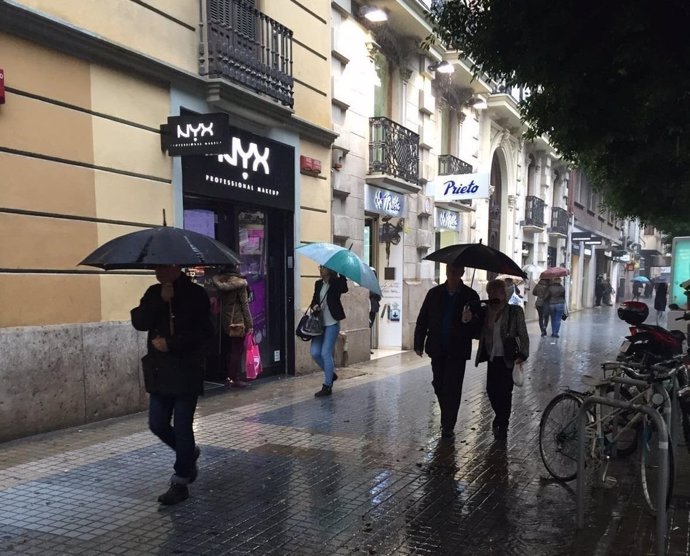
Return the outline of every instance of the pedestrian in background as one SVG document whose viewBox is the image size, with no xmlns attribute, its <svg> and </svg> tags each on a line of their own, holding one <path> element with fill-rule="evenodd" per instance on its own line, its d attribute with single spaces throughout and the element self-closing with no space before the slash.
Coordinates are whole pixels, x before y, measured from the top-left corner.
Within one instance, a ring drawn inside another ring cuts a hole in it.
<svg viewBox="0 0 690 556">
<path fill-rule="evenodd" d="M 446 268 L 446 282 L 430 289 L 427 293 L 417 318 L 414 334 L 414 351 L 421 357 L 425 351 L 431 359 L 432 377 L 432 385 L 441 410 L 441 436 L 446 439 L 453 438 L 458 412 L 460 406 L 466 363 L 471 356 L 472 340 L 479 323 L 479 314 L 472 311 L 471 304 L 478 308 L 479 296 L 474 290 L 463 284 L 462 279 L 465 270 L 463 266 L 448 264 Z"/>
<path fill-rule="evenodd" d="M 642 285 L 640 281 L 633 281 L 632 291 L 633 297 L 633 301 L 639 301 L 640 296 L 642 291 Z"/>
<path fill-rule="evenodd" d="M 549 321 L 550 311 L 549 303 L 546 301 L 546 297 L 550 283 L 549 279 L 541 278 L 533 290 L 533 294 L 535 297 L 535 307 L 537 311 L 539 319 L 539 324 L 541 332 L 541 336 L 543 337 L 547 335 L 547 329 Z"/>
<path fill-rule="evenodd" d="M 370 291 L 369 295 L 370 309 L 368 321 L 369 321 L 370 335 L 370 354 L 373 354 L 373 326 L 376 320 L 378 313 L 380 309 L 380 304 L 381 296 L 371 291 Z M 372 270 L 375 276 L 377 276 L 376 270 L 371 267 Z"/>
<path fill-rule="evenodd" d="M 324 372 L 324 380 L 321 390 L 315 393 L 315 397 L 331 396 L 333 383 L 338 378 L 335 372 L 334 353 L 335 345 L 340 329 L 340 321 L 346 318 L 340 297 L 349 290 L 346 278 L 323 266 L 319 266 L 320 279 L 315 282 L 314 294 L 310 306 L 313 312 L 321 312 L 324 328 L 323 334 L 312 338 L 310 352 L 312 357 L 317 364 Z"/>
<path fill-rule="evenodd" d="M 667 303 L 667 295 L 668 287 L 665 282 L 661 282 L 656 285 L 656 295 L 654 301 L 654 307 L 656 311 L 656 322 L 657 326 L 660 326 L 660 321 L 664 316 Z"/>
<path fill-rule="evenodd" d="M 189 498 L 188 485 L 194 482 L 198 474 L 197 461 L 200 455 L 200 448 L 195 443 L 193 422 L 198 396 L 202 393 L 205 357 L 204 349 L 213 336 L 213 330 L 210 318 L 210 301 L 204 289 L 194 283 L 175 265 L 157 266 L 155 274 L 159 283 L 148 288 L 138 306 L 131 311 L 131 320 L 135 329 L 147 332 L 147 354 L 142 360 L 146 390 L 150 394 L 149 413 L 149 429 L 177 453 L 169 490 L 157 498 L 162 505 L 176 504 Z"/>
<path fill-rule="evenodd" d="M 595 295 L 595 306 L 601 306 L 602 300 L 606 289 L 603 275 L 598 275 L 596 279 L 595 288 L 594 287 Z"/>
<path fill-rule="evenodd" d="M 612 295 L 616 294 L 612 286 L 610 281 L 607 277 L 604 281 L 604 289 L 603 300 L 604 304 L 608 306 L 612 306 Z"/>
<path fill-rule="evenodd" d="M 253 332 L 253 323 L 248 304 L 249 297 L 248 284 L 247 280 L 241 276 L 236 265 L 229 265 L 222 268 L 220 273 L 211 278 L 213 283 L 220 293 L 220 297 L 222 304 L 221 356 L 226 365 L 226 385 L 237 388 L 244 388 L 248 383 L 241 381 L 241 362 L 244 349 L 244 339 L 248 332 Z"/>
<path fill-rule="evenodd" d="M 493 436 L 498 440 L 506 440 L 512 406 L 512 391 L 514 385 L 512 375 L 513 366 L 522 364 L 529 354 L 529 342 L 524 313 L 521 307 L 507 304 L 505 283 L 501 280 L 494 280 L 487 283 L 488 306 L 482 313 L 482 322 L 480 340 L 475 365 L 487 360 L 487 380 L 486 387 L 488 396 L 495 415 L 492 425 Z M 507 352 L 508 338 L 516 338 L 520 349 L 519 354 Z"/>
<path fill-rule="evenodd" d="M 558 338 L 561 324 L 565 309 L 565 289 L 561 282 L 561 278 L 553 278 L 547 289 L 545 300 L 549 305 L 551 324 L 551 337 Z"/>
</svg>

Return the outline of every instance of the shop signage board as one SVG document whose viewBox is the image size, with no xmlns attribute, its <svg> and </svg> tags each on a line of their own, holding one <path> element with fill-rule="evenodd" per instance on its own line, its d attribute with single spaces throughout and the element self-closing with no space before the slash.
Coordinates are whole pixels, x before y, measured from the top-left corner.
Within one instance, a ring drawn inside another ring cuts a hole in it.
<svg viewBox="0 0 690 556">
<path fill-rule="evenodd" d="M 196 156 L 182 156 L 183 186 L 184 192 L 188 193 L 289 210 L 294 210 L 295 204 L 295 156 L 294 147 L 238 129 L 230 127 L 230 148 L 226 153 L 218 155 Z"/>
<path fill-rule="evenodd" d="M 436 210 L 435 227 L 438 229 L 443 229 L 456 231 L 460 231 L 460 226 L 461 224 L 459 212 L 438 208 Z"/>
<path fill-rule="evenodd" d="M 168 118 L 167 124 L 160 125 L 162 149 L 167 151 L 170 156 L 217 154 L 229 153 L 232 148 L 228 113 L 211 113 L 209 114 L 189 114 Z"/>
<path fill-rule="evenodd" d="M 439 176 L 433 180 L 433 188 L 435 202 L 446 202 L 476 199 L 489 199 L 489 173 L 474 173 L 472 174 L 461 174 L 455 175 Z"/>
<path fill-rule="evenodd" d="M 406 216 L 407 207 L 406 202 L 406 195 L 388 190 L 365 184 L 365 210 L 372 213 L 395 217 L 402 217 Z"/>
<path fill-rule="evenodd" d="M 689 299 L 684 295 L 685 290 L 681 285 L 690 279 L 690 237 L 674 237 L 672 245 L 671 274 L 671 283 L 669 304 L 676 303 L 681 307 L 685 307 Z"/>
</svg>

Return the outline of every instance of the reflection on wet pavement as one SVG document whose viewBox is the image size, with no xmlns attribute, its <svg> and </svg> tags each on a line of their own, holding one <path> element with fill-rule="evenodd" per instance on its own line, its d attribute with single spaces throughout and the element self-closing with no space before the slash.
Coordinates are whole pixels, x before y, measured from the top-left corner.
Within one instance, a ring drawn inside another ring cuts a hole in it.
<svg viewBox="0 0 690 556">
<path fill-rule="evenodd" d="M 601 361 L 614 358 L 627 327 L 605 308 L 574 313 L 562 327 L 560 338 L 540 337 L 534 324 L 530 325 L 533 347 L 524 388 L 515 388 L 509 440 L 495 443 L 491 431 L 491 409 L 484 391 L 485 368 L 468 365 L 455 442 L 439 439 L 439 417 L 430 383 L 429 361 L 408 352 L 342 370 L 332 398 L 314 399 L 313 392 L 320 383 L 320 375 L 262 382 L 243 392 L 227 392 L 202 401 L 196 427 L 202 450 L 200 475 L 187 502 L 172 508 L 159 508 L 156 502 L 171 471 L 172 455 L 147 432 L 143 414 L 4 444 L 0 457 L 0 554 L 429 554 L 505 554 L 524 555 L 597 554 L 628 555 L 654 553 L 654 520 L 644 512 L 638 485 L 635 456 L 612 467 L 619 484 L 612 488 L 593 487 L 588 495 L 587 527 L 575 532 L 575 484 L 550 480 L 538 453 L 538 428 L 541 411 L 552 396 L 567 386 L 580 389 L 580 375 L 597 370 Z M 690 483 L 686 477 L 687 450 L 680 446 L 676 494 L 670 514 L 670 554 L 687 554 Z"/>
</svg>

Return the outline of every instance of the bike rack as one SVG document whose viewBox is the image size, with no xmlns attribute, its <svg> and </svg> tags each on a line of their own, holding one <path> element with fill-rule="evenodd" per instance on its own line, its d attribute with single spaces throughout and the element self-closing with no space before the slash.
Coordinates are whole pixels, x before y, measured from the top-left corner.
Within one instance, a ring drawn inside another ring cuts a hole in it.
<svg viewBox="0 0 690 556">
<path fill-rule="evenodd" d="M 622 409 L 628 409 L 647 414 L 654 422 L 659 432 L 659 445 L 661 460 L 660 480 L 657 486 L 657 502 L 656 516 L 657 538 L 657 555 L 665 555 L 667 524 L 666 497 L 668 486 L 669 477 L 668 468 L 668 431 L 665 421 L 659 412 L 652 407 L 609 399 L 599 396 L 590 396 L 584 399 L 578 414 L 578 459 L 577 470 L 576 503 L 577 512 L 576 525 L 577 529 L 582 529 L 584 525 L 585 458 L 586 422 L 589 405 L 599 404 Z M 671 399 L 662 387 L 664 395 L 664 413 L 670 413 Z"/>
</svg>

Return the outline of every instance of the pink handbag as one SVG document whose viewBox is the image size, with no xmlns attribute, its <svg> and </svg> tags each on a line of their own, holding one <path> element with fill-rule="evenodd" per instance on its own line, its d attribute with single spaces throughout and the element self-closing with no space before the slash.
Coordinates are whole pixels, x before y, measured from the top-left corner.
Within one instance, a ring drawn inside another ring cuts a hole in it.
<svg viewBox="0 0 690 556">
<path fill-rule="evenodd" d="M 262 371 L 262 365 L 261 363 L 259 346 L 255 343 L 253 334 L 252 332 L 248 332 L 245 337 L 244 341 L 245 355 L 245 373 L 247 380 L 254 380 Z"/>
</svg>

